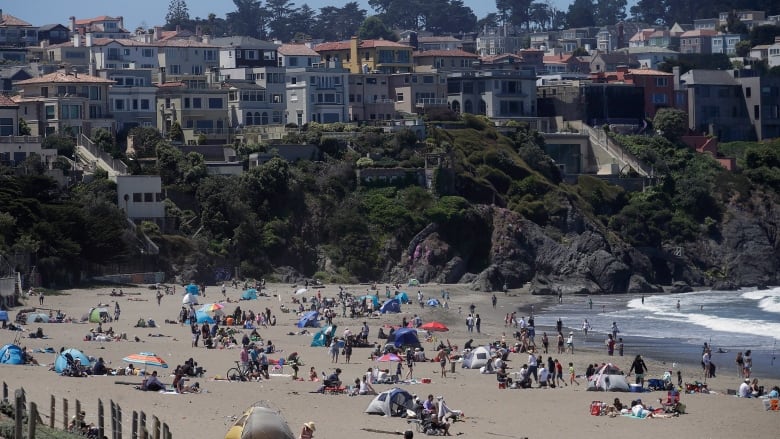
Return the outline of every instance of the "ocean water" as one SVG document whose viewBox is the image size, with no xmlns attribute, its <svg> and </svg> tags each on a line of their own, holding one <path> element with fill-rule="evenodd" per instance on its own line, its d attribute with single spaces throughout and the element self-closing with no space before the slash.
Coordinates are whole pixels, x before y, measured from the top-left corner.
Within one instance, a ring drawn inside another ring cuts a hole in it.
<svg viewBox="0 0 780 439">
<path fill-rule="evenodd" d="M 645 295 L 643 301 L 642 296 L 628 295 L 590 296 L 593 302 L 592 310 L 588 304 L 588 296 L 565 296 L 560 304 L 556 300 L 539 304 L 535 318 L 536 327 L 554 327 L 558 318 L 562 319 L 564 327 L 575 332 L 575 345 L 602 346 L 613 321 L 620 330 L 618 336 L 624 338 L 626 357 L 641 354 L 673 363 L 678 362 L 699 362 L 705 341 L 713 347 L 713 360 L 721 373 L 737 376 L 735 360 L 737 352 L 752 349 L 754 377 L 780 379 L 780 347 L 777 342 L 780 337 L 780 287 L 762 290 L 748 289 L 736 291 L 702 291 L 678 294 Z M 588 319 L 591 329 L 586 340 L 581 330 L 584 319 Z"/>
</svg>

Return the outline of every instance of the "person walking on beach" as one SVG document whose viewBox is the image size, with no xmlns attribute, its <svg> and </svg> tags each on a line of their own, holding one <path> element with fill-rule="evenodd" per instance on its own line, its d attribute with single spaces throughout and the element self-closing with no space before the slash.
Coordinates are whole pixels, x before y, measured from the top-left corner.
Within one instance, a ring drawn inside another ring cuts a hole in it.
<svg viewBox="0 0 780 439">
<path fill-rule="evenodd" d="M 115 302 L 114 316 L 114 320 L 119 320 L 120 312 L 121 314 L 120 307 L 120 306 L 118 302 L 119 301 Z"/>
<path fill-rule="evenodd" d="M 630 376 L 633 371 L 636 378 L 634 383 L 639 384 L 644 388 L 644 376 L 648 369 L 645 363 L 640 355 L 636 355 L 635 360 L 633 361 L 627 376 L 631 377 Z"/>
<path fill-rule="evenodd" d="M 587 341 L 588 332 L 590 329 L 590 324 L 587 319 L 584 319 L 582 326 L 582 330 Z"/>
<path fill-rule="evenodd" d="M 44 295 L 43 291 L 40 291 L 39 296 L 39 304 L 42 305 L 44 304 Z"/>
<path fill-rule="evenodd" d="M 538 382 L 538 373 L 537 375 L 538 367 L 537 358 L 534 353 L 533 349 L 529 350 L 528 369 L 528 377 L 533 376 L 534 381 Z"/>
<path fill-rule="evenodd" d="M 752 364 L 752 358 L 751 354 L 752 352 L 751 350 L 747 350 L 743 358 L 744 362 L 744 378 L 750 378 L 751 374 Z"/>
<path fill-rule="evenodd" d="M 593 303 L 592 298 L 589 297 L 588 300 L 589 309 L 593 310 Z"/>
<path fill-rule="evenodd" d="M 547 354 L 548 352 L 549 340 L 547 335 L 546 332 L 543 332 L 542 341 L 543 349 L 543 353 Z"/>
<path fill-rule="evenodd" d="M 556 322 L 556 329 L 558 333 L 562 333 L 562 328 L 563 322 L 562 324 L 562 319 L 559 317 Z"/>
<path fill-rule="evenodd" d="M 557 353 L 559 354 L 563 354 L 564 352 L 564 339 L 562 334 L 559 330 L 557 337 Z"/>
<path fill-rule="evenodd" d="M 497 298 L 495 294 L 493 294 L 491 299 L 492 305 L 492 306 L 495 310 L 497 302 Z"/>
<path fill-rule="evenodd" d="M 477 333 L 481 333 L 481 318 L 479 314 L 476 314 L 474 321 Z"/>
<path fill-rule="evenodd" d="M 738 375 L 736 376 L 744 378 L 744 363 L 743 354 L 741 351 L 737 353 L 735 363 L 736 361 L 737 367 Z"/>
<path fill-rule="evenodd" d="M 441 369 L 441 378 L 446 378 L 446 374 L 447 354 L 446 350 L 443 346 L 439 351 L 437 355 L 437 359 L 440 365 Z"/>
<path fill-rule="evenodd" d="M 676 308 L 679 312 L 680 308 L 680 300 L 677 300 L 676 307 Z"/>
<path fill-rule="evenodd" d="M 569 384 L 573 385 L 575 382 L 579 387 L 580 383 L 576 380 L 576 376 L 575 369 L 572 362 L 569 362 L 569 373 L 570 379 Z"/>
<path fill-rule="evenodd" d="M 411 348 L 408 348 L 406 352 L 406 362 L 408 370 L 406 375 L 406 379 L 413 379 L 414 357 Z M 398 374 L 400 379 L 401 365 L 401 361 L 398 364 Z"/>
<path fill-rule="evenodd" d="M 621 358 L 624 354 L 624 345 L 622 337 L 621 336 L 618 340 L 618 353 Z"/>
<path fill-rule="evenodd" d="M 612 334 L 608 334 L 608 338 L 605 342 L 606 348 L 607 346 L 607 352 L 609 356 L 613 356 L 614 352 L 615 343 L 615 339 L 613 338 Z"/>
<path fill-rule="evenodd" d="M 568 335 L 567 341 L 566 344 L 566 351 L 572 353 L 570 354 L 574 354 L 574 350 L 573 341 L 574 333 L 572 330 Z"/>
<path fill-rule="evenodd" d="M 616 323 L 617 322 L 612 322 L 612 325 L 611 330 L 613 339 L 617 339 L 617 335 L 620 331 Z"/>
</svg>

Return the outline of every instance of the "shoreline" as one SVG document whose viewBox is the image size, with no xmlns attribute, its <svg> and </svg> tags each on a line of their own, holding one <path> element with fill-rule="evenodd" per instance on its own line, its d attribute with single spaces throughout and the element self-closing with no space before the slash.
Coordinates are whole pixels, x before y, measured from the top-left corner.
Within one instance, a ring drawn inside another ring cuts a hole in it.
<svg viewBox="0 0 780 439">
<path fill-rule="evenodd" d="M 207 370 L 206 377 L 197 379 L 207 394 L 170 395 L 139 391 L 119 383 L 128 377 L 63 378 L 45 367 L 0 365 L 4 380 L 12 386 L 28 389 L 28 400 L 46 404 L 51 395 L 80 400 L 90 423 L 95 419 L 97 397 L 119 401 L 126 413 L 142 409 L 168 423 L 176 436 L 223 438 L 234 418 L 257 400 L 268 400 L 283 413 L 294 433 L 298 433 L 303 422 L 314 421 L 317 425 L 316 438 L 339 437 L 343 439 L 380 439 L 386 435 L 366 432 L 364 426 L 387 432 L 403 431 L 409 426 L 403 419 L 370 416 L 363 413 L 372 397 L 313 394 L 319 383 L 291 380 L 289 366 L 274 373 L 268 381 L 240 383 L 217 380 L 238 359 L 240 349 L 209 349 L 191 347 L 190 327 L 164 323 L 166 319 L 175 319 L 181 307 L 181 295 L 166 295 L 158 307 L 153 291 L 145 286 L 125 287 L 126 297 L 105 297 L 106 287 L 62 291 L 60 295 L 46 296 L 44 307 L 60 309 L 76 319 L 97 303 L 118 300 L 122 307 L 121 319 L 110 323 L 116 331 L 127 333 L 128 341 L 101 343 L 82 340 L 93 324 L 50 324 L 28 325 L 28 330 L 40 325 L 51 338 L 42 340 L 23 338 L 20 344 L 32 349 L 75 347 L 90 355 L 104 357 L 112 368 L 126 365 L 120 359 L 133 352 L 154 352 L 169 362 L 169 369 L 160 369 L 162 382 L 170 385 L 172 368 L 191 357 Z M 634 394 L 586 392 L 584 384 L 553 389 L 498 390 L 495 377 L 456 366 L 456 372 L 441 378 L 438 363 L 416 363 L 413 377 L 431 379 L 431 384 L 410 383 L 400 386 L 416 395 L 445 395 L 449 407 L 466 411 L 465 422 L 454 423 L 452 432 L 478 438 L 495 435 L 500 437 L 593 436 L 609 439 L 623 437 L 629 425 L 639 438 L 666 434 L 687 434 L 705 437 L 721 437 L 741 432 L 745 422 L 755 426 L 756 434 L 771 436 L 776 428 L 776 413 L 764 412 L 759 401 L 727 397 L 727 389 L 735 389 L 740 382 L 728 366 L 721 366 L 717 379 L 706 380 L 713 394 L 682 396 L 691 414 L 683 417 L 639 422 L 629 419 L 589 416 L 588 406 L 595 398 L 609 402 L 616 397 L 629 401 Z M 443 321 L 451 330 L 434 334 L 434 338 L 460 346 L 471 337 L 477 346 L 499 340 L 503 332 L 512 341 L 510 328 L 504 328 L 503 316 L 517 308 L 543 310 L 551 297 L 496 293 L 497 307 L 491 307 L 491 293 L 474 292 L 457 285 L 426 285 L 402 288 L 414 303 L 402 306 L 402 313 L 369 318 L 341 318 L 339 313 L 334 322 L 339 335 L 347 328 L 356 331 L 365 320 L 371 328 L 370 341 L 375 341 L 378 327 L 420 315 L 424 321 Z M 259 329 L 264 341 L 271 340 L 283 352 L 272 354 L 273 360 L 297 351 L 305 364 L 300 373 L 308 377 L 309 366 L 327 374 L 337 367 L 343 368 L 342 380 L 349 384 L 369 367 L 389 368 L 395 364 L 370 362 L 368 348 L 355 348 L 350 364 L 331 362 L 326 348 L 310 347 L 312 328 L 305 335 L 295 326 L 297 314 L 279 312 L 281 303 L 290 307 L 296 286 L 269 283 L 267 290 L 273 296 L 251 301 L 235 301 L 241 292 L 228 286 L 229 303 L 224 303 L 229 314 L 238 306 L 258 312 L 269 307 L 279 320 L 277 326 Z M 626 343 L 626 357 L 608 357 L 593 336 L 593 345 L 575 340 L 575 354 L 543 354 L 560 360 L 565 365 L 573 361 L 578 374 L 583 374 L 587 364 L 611 361 L 626 371 L 636 353 Z M 553 423 L 524 423 L 521 434 L 517 429 L 517 409 L 533 419 L 548 417 L 551 406 L 566 414 L 567 421 Z M 451 292 L 450 309 L 419 307 L 415 301 L 418 288 L 429 298 L 439 298 L 442 289 Z M 670 364 L 647 353 L 642 353 L 650 370 L 646 378 L 660 378 Z M 472 302 L 483 319 L 480 333 L 465 330 L 465 318 Z M 696 381 L 701 367 L 696 363 L 679 362 L 686 382 Z M 337 296 L 338 285 L 328 285 L 305 295 Z M 526 354 L 511 354 L 508 362 L 514 372 L 528 359 Z M 210 286 L 202 303 L 223 299 L 218 287 Z M 159 328 L 134 328 L 139 318 L 155 319 Z M 371 287 L 367 285 L 345 285 L 352 294 L 360 295 Z M 654 391 L 641 396 L 651 403 L 667 393 Z M 434 355 L 435 340 L 422 342 L 428 357 Z M 50 364 L 55 355 L 35 353 L 40 362 Z M 13 320 L 18 309 L 36 306 L 38 301 L 30 298 L 24 306 L 10 311 Z M 15 334 L 3 330 L 0 335 L 9 343 Z M 770 387 L 778 382 L 760 377 L 762 385 Z M 374 292 L 384 299 L 384 283 Z M 727 425 L 712 423 L 713 413 Z M 537 334 L 553 326 L 537 325 Z M 375 385 L 378 391 L 390 389 L 390 385 Z M 59 400 L 57 419 L 61 419 Z M 637 341 L 634 347 L 645 347 Z"/>
</svg>

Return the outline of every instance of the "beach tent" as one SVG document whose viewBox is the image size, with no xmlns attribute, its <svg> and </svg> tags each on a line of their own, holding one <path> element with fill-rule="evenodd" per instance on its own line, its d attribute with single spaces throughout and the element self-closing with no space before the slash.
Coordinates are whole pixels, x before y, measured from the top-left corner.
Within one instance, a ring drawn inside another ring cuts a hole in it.
<svg viewBox="0 0 780 439">
<path fill-rule="evenodd" d="M 440 304 L 439 300 L 434 298 L 427 300 L 427 306 L 436 307 L 438 307 Z"/>
<path fill-rule="evenodd" d="M 409 298 L 407 294 L 408 293 L 401 291 L 403 292 L 399 292 L 395 295 L 395 299 L 399 300 L 402 304 L 406 304 L 409 303 Z"/>
<path fill-rule="evenodd" d="M 0 311 L 0 321 L 8 321 L 9 319 L 9 317 L 7 311 Z"/>
<path fill-rule="evenodd" d="M 390 299 L 385 301 L 381 307 L 380 310 L 381 313 L 401 313 L 400 301 L 396 299 Z"/>
<path fill-rule="evenodd" d="M 111 317 L 109 313 L 108 308 L 104 307 L 95 307 L 91 308 L 87 316 L 87 320 L 92 323 L 99 323 L 103 320 L 110 321 Z"/>
<path fill-rule="evenodd" d="M 420 282 L 416 279 L 415 278 L 411 278 L 408 283 L 408 286 L 420 286 Z"/>
<path fill-rule="evenodd" d="M 196 322 L 200 324 L 204 323 L 213 324 L 215 323 L 215 321 L 209 314 L 204 311 L 197 310 L 195 314 L 196 318 Z"/>
<path fill-rule="evenodd" d="M 297 327 L 301 328 L 308 327 L 319 327 L 318 318 L 318 311 L 309 311 L 303 315 L 297 324 Z"/>
<path fill-rule="evenodd" d="M 184 295 L 182 300 L 182 304 L 187 305 L 197 305 L 198 301 L 197 296 L 195 296 L 189 293 L 188 293 Z"/>
<path fill-rule="evenodd" d="M 44 313 L 29 313 L 26 320 L 27 324 L 42 323 L 47 323 L 49 322 L 49 318 L 48 314 Z"/>
<path fill-rule="evenodd" d="M 323 328 L 315 334 L 312 341 L 310 346 L 315 347 L 328 347 L 326 343 L 329 337 L 328 336 L 332 337 L 336 332 L 337 325 L 330 325 Z"/>
<path fill-rule="evenodd" d="M 412 395 L 405 390 L 398 388 L 393 388 L 378 394 L 371 402 L 366 409 L 364 413 L 373 414 L 377 414 L 387 416 L 393 416 L 397 417 L 406 414 L 408 410 L 414 410 L 414 400 Z"/>
<path fill-rule="evenodd" d="M 388 337 L 388 343 L 393 343 L 396 348 L 405 347 L 421 347 L 417 334 L 417 330 L 413 328 L 401 328 L 394 331 L 392 335 Z"/>
<path fill-rule="evenodd" d="M 599 369 L 594 375 L 590 377 L 587 390 L 592 391 L 617 391 L 628 392 L 630 389 L 629 385 L 625 378 L 621 373 L 620 369 L 609 363 Z"/>
<path fill-rule="evenodd" d="M 236 421 L 226 434 L 225 439 L 296 439 L 284 418 L 276 411 L 261 405 L 253 405 Z"/>
<path fill-rule="evenodd" d="M 367 299 L 371 301 L 373 305 L 373 309 L 378 309 L 380 305 L 379 306 L 379 301 L 378 296 L 374 295 L 363 295 L 365 296 L 361 296 L 358 300 L 361 302 L 365 301 Z"/>
<path fill-rule="evenodd" d="M 186 286 L 184 290 L 185 294 L 190 294 L 194 296 L 200 295 L 199 294 L 199 287 L 193 283 L 190 283 L 190 284 Z"/>
<path fill-rule="evenodd" d="M 482 367 L 487 365 L 487 363 L 491 361 L 491 354 L 489 348 L 483 346 L 479 346 L 470 351 L 464 355 L 462 363 L 462 368 L 473 369 L 479 369 Z"/>
<path fill-rule="evenodd" d="M 253 288 L 254 289 L 248 289 L 242 293 L 241 298 L 241 300 L 256 300 L 257 298 L 257 290 Z"/>
<path fill-rule="evenodd" d="M 66 355 L 64 354 L 68 353 L 72 356 L 74 360 L 80 362 L 82 366 L 86 367 L 90 367 L 90 360 L 84 353 L 77 349 L 73 348 L 69 348 L 61 352 L 57 357 L 55 361 L 54 368 L 57 373 L 62 373 L 68 366 Z"/>
<path fill-rule="evenodd" d="M 19 365 L 24 364 L 22 356 L 22 350 L 19 346 L 12 344 L 5 344 L 0 350 L 0 364 L 4 364 Z"/>
</svg>

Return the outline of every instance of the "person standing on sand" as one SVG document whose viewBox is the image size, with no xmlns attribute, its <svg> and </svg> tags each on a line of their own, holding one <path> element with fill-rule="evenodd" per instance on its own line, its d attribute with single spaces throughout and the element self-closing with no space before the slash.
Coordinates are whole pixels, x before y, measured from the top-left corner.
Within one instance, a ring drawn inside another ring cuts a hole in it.
<svg viewBox="0 0 780 439">
<path fill-rule="evenodd" d="M 640 385 L 644 388 L 644 376 L 648 369 L 645 363 L 640 355 L 636 355 L 635 360 L 633 361 L 627 376 L 631 377 L 630 376 L 633 371 L 636 376 L 635 383 Z"/>
<path fill-rule="evenodd" d="M 751 354 L 752 352 L 751 350 L 747 350 L 743 358 L 744 362 L 744 378 L 750 378 L 751 374 L 752 364 L 752 358 Z"/>
<path fill-rule="evenodd" d="M 479 314 L 476 314 L 476 316 L 474 322 L 476 329 L 477 333 L 481 333 L 481 318 Z"/>
<path fill-rule="evenodd" d="M 616 340 L 617 339 L 617 335 L 620 331 L 616 323 L 613 320 L 611 329 L 612 337 L 612 338 Z"/>
<path fill-rule="evenodd" d="M 561 332 L 558 332 L 557 339 L 557 353 L 559 354 L 563 354 L 564 352 L 564 340 L 563 336 Z"/>
<path fill-rule="evenodd" d="M 609 356 L 613 356 L 614 354 L 615 340 L 612 335 L 613 334 L 608 334 L 607 339 L 605 342 L 605 344 L 607 348 L 607 352 Z"/>
<path fill-rule="evenodd" d="M 533 376 L 534 381 L 538 381 L 538 376 L 537 371 L 538 367 L 537 358 L 534 353 L 533 349 L 529 350 L 528 369 L 528 375 L 529 377 Z"/>
<path fill-rule="evenodd" d="M 569 383 L 573 385 L 575 382 L 579 387 L 580 383 L 576 380 L 576 376 L 575 369 L 572 362 L 570 362 L 569 365 L 569 371 L 570 381 Z"/>
<path fill-rule="evenodd" d="M 593 310 L 593 303 L 592 298 L 589 297 L 588 300 L 589 309 Z"/>
<path fill-rule="evenodd" d="M 574 347 L 573 342 L 574 332 L 570 332 L 567 339 L 566 346 L 566 351 L 572 353 L 570 354 L 574 354 Z"/>
<path fill-rule="evenodd" d="M 584 319 L 582 326 L 582 330 L 585 336 L 586 340 L 587 340 L 588 331 L 591 329 L 590 324 L 587 319 Z"/>
<path fill-rule="evenodd" d="M 437 355 L 437 359 L 439 362 L 441 369 L 441 378 L 446 378 L 446 374 L 447 354 L 446 350 L 443 346 L 439 351 Z"/>
<path fill-rule="evenodd" d="M 561 320 L 560 316 L 556 322 L 556 330 L 558 333 L 562 333 L 562 327 L 563 323 L 562 322 L 562 318 Z"/>
<path fill-rule="evenodd" d="M 44 295 L 43 291 L 40 291 L 39 296 L 39 304 L 42 305 L 44 304 Z"/>
<path fill-rule="evenodd" d="M 114 316 L 114 320 L 118 321 L 121 312 L 120 310 L 120 306 L 117 300 L 115 303 Z"/>
<path fill-rule="evenodd" d="M 546 333 L 547 332 L 543 332 L 542 340 L 543 350 L 545 352 L 542 352 L 546 354 L 548 353 L 549 341 L 548 337 Z"/>
<path fill-rule="evenodd" d="M 414 357 L 411 348 L 408 348 L 406 352 L 406 362 L 408 370 L 406 375 L 406 379 L 413 379 Z M 398 364 L 399 377 L 400 379 L 400 373 L 402 365 L 400 361 Z"/>
<path fill-rule="evenodd" d="M 495 310 L 497 302 L 497 298 L 495 294 L 493 294 L 491 299 L 492 305 L 492 306 Z"/>
</svg>

